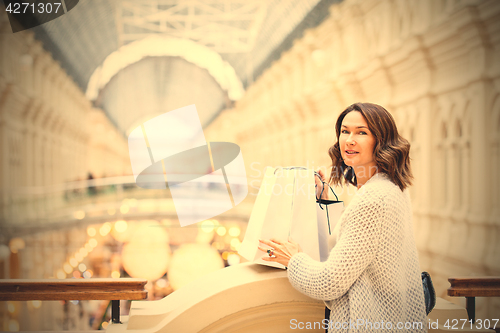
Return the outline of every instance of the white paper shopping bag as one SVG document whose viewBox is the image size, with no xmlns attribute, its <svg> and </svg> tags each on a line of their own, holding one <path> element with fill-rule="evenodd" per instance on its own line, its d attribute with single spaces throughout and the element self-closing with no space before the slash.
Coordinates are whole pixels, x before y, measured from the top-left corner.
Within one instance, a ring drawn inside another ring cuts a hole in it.
<svg viewBox="0 0 500 333">
<path fill-rule="evenodd" d="M 283 168 L 276 169 L 268 167 L 266 171 L 253 209 L 250 218 L 244 239 L 238 253 L 248 260 L 270 266 L 284 268 L 284 266 L 278 263 L 264 261 L 260 258 L 266 254 L 258 249 L 259 239 L 267 239 L 274 238 L 286 240 L 290 237 L 300 245 L 303 251 L 316 260 L 320 259 L 318 228 L 316 213 L 316 204 L 314 176 L 314 171 L 299 167 Z"/>
<path fill-rule="evenodd" d="M 320 261 L 326 261 L 332 248 L 333 248 L 337 240 L 338 223 L 344 210 L 344 205 L 342 201 L 318 200 L 316 207 L 317 213 L 318 231 L 320 254 Z"/>
</svg>

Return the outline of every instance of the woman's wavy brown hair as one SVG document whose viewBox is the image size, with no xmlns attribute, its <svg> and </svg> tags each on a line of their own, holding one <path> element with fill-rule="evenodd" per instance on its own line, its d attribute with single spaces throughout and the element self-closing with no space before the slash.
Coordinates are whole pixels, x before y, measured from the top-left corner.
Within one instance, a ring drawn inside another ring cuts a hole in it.
<svg viewBox="0 0 500 333">
<path fill-rule="evenodd" d="M 366 120 L 369 129 L 376 139 L 376 143 L 374 149 L 374 156 L 377 166 L 379 172 L 386 173 L 391 180 L 393 182 L 403 190 L 411 185 L 412 175 L 409 156 L 410 146 L 409 142 L 399 134 L 393 117 L 386 109 L 381 106 L 370 103 L 355 103 L 346 108 L 339 116 L 335 126 L 337 141 L 334 145 L 330 147 L 328 153 L 332 161 L 332 170 L 329 182 L 335 185 L 342 185 L 346 182 L 357 186 L 357 180 L 353 169 L 347 166 L 342 159 L 339 144 L 339 140 L 342 123 L 344 118 L 349 112 L 356 111 L 360 112 Z"/>
</svg>

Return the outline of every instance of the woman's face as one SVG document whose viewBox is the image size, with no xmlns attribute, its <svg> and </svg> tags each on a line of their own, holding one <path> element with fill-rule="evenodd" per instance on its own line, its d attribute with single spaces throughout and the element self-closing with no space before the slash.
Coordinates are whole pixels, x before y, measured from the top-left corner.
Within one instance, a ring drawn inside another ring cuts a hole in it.
<svg viewBox="0 0 500 333">
<path fill-rule="evenodd" d="M 351 111 L 343 118 L 339 141 L 340 152 L 345 164 L 354 168 L 356 175 L 360 175 L 363 171 L 366 175 L 370 174 L 370 167 L 376 167 L 376 163 L 373 152 L 376 143 L 376 139 L 369 129 L 366 121 L 363 115 L 357 111 Z"/>
</svg>

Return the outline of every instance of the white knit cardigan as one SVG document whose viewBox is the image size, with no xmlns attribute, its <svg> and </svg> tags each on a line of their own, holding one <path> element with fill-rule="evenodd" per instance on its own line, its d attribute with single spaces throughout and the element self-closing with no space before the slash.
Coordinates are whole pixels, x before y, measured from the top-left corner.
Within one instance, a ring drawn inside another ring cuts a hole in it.
<svg viewBox="0 0 500 333">
<path fill-rule="evenodd" d="M 313 298 L 323 300 L 331 310 L 329 332 L 376 332 L 382 330 L 394 332 L 427 332 L 427 325 L 423 289 L 417 251 L 414 239 L 411 217 L 411 205 L 409 195 L 391 182 L 387 175 L 380 173 L 372 177 L 359 190 L 340 218 L 339 234 L 336 244 L 330 253 L 327 262 L 317 262 L 304 253 L 298 253 L 291 258 L 288 267 L 288 278 L 294 288 Z"/>
</svg>

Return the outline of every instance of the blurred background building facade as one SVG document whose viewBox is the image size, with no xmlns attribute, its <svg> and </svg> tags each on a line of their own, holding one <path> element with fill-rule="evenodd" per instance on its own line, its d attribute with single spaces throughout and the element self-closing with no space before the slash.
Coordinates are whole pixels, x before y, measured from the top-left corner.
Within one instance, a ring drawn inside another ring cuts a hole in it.
<svg viewBox="0 0 500 333">
<path fill-rule="evenodd" d="M 340 111 L 354 102 L 367 101 L 383 105 L 395 116 L 401 134 L 412 143 L 411 157 L 415 180 L 411 190 L 415 232 L 422 270 L 431 272 L 438 296 L 445 297 L 449 275 L 500 275 L 500 156 L 500 2 L 493 0 L 427 0 L 407 1 L 373 0 L 318 1 L 224 2 L 191 10 L 180 2 L 166 8 L 129 1 L 110 2 L 85 0 L 61 18 L 31 30 L 13 34 L 6 15 L 0 14 L 0 278 L 67 278 L 141 276 L 147 272 L 151 297 L 161 298 L 193 278 L 241 261 L 237 253 L 265 166 L 303 165 L 310 168 L 329 167 L 328 148 L 335 142 L 334 123 Z M 197 105 L 207 141 L 229 141 L 240 145 L 245 160 L 250 194 L 241 205 L 215 218 L 190 227 L 179 228 L 169 191 L 139 189 L 133 182 L 126 137 L 137 124 L 165 112 L 193 103 Z M 4 330 L 98 328 L 106 314 L 106 304 L 98 302 L 1 302 L 0 317 Z M 492 318 L 500 312 L 500 304 L 496 298 L 477 299 L 477 318 Z M 220 18 L 189 28 L 188 19 L 203 9 Z M 336 189 L 347 204 L 354 189 Z M 140 252 L 145 261 L 133 256 Z"/>
</svg>

